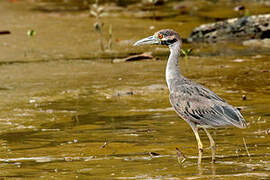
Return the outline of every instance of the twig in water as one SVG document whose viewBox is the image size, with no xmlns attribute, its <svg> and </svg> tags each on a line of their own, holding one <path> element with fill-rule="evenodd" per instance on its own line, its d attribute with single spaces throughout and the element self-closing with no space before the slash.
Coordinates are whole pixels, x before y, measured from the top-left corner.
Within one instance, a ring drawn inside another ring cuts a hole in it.
<svg viewBox="0 0 270 180">
<path fill-rule="evenodd" d="M 2 30 L 1 32 L 0 30 L 0 35 L 5 35 L 10 34 L 12 33 L 8 30 Z"/>
<path fill-rule="evenodd" d="M 110 143 L 106 141 L 105 142 L 101 147 L 102 148 L 104 148 Z"/>
<path fill-rule="evenodd" d="M 250 157 L 250 154 L 247 147 L 246 142 L 244 136 L 243 139 L 244 146 L 246 150 L 248 156 Z"/>
<path fill-rule="evenodd" d="M 265 131 L 268 136 L 270 133 L 270 128 L 269 128 Z"/>
<path fill-rule="evenodd" d="M 180 164 L 182 164 L 186 159 L 185 155 L 176 147 L 176 153 L 179 165 Z"/>
<path fill-rule="evenodd" d="M 152 157 L 156 156 L 160 156 L 160 154 L 158 153 L 153 152 L 149 152 L 149 155 Z"/>
</svg>

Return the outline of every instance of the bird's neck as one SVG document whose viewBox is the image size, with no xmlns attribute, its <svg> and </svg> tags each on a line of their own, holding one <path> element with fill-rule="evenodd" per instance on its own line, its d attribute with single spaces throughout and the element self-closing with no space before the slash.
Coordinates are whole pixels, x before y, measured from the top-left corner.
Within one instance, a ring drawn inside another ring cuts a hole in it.
<svg viewBox="0 0 270 180">
<path fill-rule="evenodd" d="M 169 90 L 172 91 L 172 84 L 175 80 L 179 80 L 183 78 L 183 77 L 180 72 L 178 65 L 179 58 L 180 56 L 181 42 L 177 42 L 170 46 L 169 45 L 170 51 L 170 53 L 166 68 L 166 80 Z"/>
</svg>

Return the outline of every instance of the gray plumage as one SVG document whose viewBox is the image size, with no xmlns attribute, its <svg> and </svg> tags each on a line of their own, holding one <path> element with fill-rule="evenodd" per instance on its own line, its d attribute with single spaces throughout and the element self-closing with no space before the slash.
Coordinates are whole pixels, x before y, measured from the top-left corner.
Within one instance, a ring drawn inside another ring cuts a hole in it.
<svg viewBox="0 0 270 180">
<path fill-rule="evenodd" d="M 198 127 L 202 127 L 208 135 L 211 144 L 212 150 L 212 160 L 215 161 L 215 143 L 210 134 L 205 128 L 211 127 L 215 128 L 218 127 L 231 126 L 235 126 L 241 128 L 246 128 L 246 123 L 244 119 L 239 110 L 235 108 L 227 103 L 213 92 L 201 85 L 194 82 L 189 79 L 185 78 L 180 72 L 178 65 L 178 61 L 180 54 L 181 44 L 181 39 L 177 32 L 169 29 L 165 29 L 157 32 L 154 35 L 136 42 L 134 45 L 151 44 L 156 44 L 167 45 L 170 50 L 170 55 L 167 63 L 166 70 L 166 80 L 170 93 L 170 102 L 177 113 L 182 118 L 189 123 L 195 135 L 198 142 L 199 154 L 199 158 L 198 163 L 201 163 L 202 149 L 202 144 L 198 132 Z"/>
<path fill-rule="evenodd" d="M 171 80 L 170 97 L 170 101 L 175 110 L 181 117 L 187 121 L 191 121 L 197 125 L 209 127 L 215 127 L 228 126 L 232 125 L 240 128 L 247 127 L 244 119 L 240 113 L 239 110 L 233 107 L 227 103 L 210 90 L 185 78 L 181 80 Z"/>
</svg>

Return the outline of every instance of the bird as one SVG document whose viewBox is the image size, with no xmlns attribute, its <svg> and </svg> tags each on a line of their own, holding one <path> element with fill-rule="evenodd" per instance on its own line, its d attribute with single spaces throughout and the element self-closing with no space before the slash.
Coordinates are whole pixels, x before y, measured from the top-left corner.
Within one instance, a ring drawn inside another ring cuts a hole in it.
<svg viewBox="0 0 270 180">
<path fill-rule="evenodd" d="M 198 146 L 198 164 L 201 164 L 202 159 L 203 147 L 198 130 L 200 127 L 204 130 L 209 139 L 212 152 L 212 163 L 215 163 L 216 144 L 210 133 L 208 132 L 208 128 L 214 128 L 232 126 L 240 128 L 246 128 L 247 124 L 245 120 L 238 109 L 229 104 L 209 89 L 183 76 L 178 65 L 182 43 L 180 35 L 175 31 L 171 29 L 163 29 L 150 36 L 142 39 L 134 43 L 133 46 L 150 45 L 161 45 L 168 46 L 170 50 L 170 54 L 166 66 L 166 80 L 170 95 L 169 96 L 169 100 L 173 108 L 179 116 L 189 124 L 196 138 Z"/>
</svg>

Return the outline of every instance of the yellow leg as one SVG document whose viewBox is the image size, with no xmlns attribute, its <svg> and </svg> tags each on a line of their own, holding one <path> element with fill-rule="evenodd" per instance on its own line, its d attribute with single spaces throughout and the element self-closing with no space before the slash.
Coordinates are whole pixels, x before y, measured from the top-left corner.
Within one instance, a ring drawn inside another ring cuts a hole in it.
<svg viewBox="0 0 270 180">
<path fill-rule="evenodd" d="M 216 146 L 215 142 L 212 137 L 210 133 L 209 133 L 205 127 L 203 127 L 203 128 L 207 135 L 209 139 L 211 148 L 212 150 L 212 163 L 216 162 L 215 161 Z"/>
<path fill-rule="evenodd" d="M 203 151 L 203 146 L 198 133 L 198 127 L 194 124 L 193 123 L 191 124 L 190 125 L 195 135 L 198 145 L 199 155 L 198 160 L 198 164 L 201 164 L 202 155 Z"/>
</svg>

